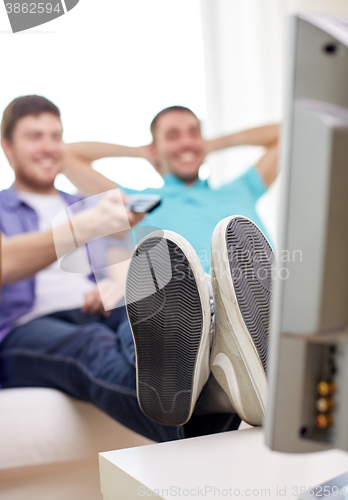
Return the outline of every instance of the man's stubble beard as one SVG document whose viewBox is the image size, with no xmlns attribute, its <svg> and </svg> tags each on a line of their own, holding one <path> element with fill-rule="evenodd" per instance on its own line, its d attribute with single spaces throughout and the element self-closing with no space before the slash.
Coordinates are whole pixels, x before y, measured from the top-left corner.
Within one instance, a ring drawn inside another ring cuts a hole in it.
<svg viewBox="0 0 348 500">
<path fill-rule="evenodd" d="M 39 192 L 48 191 L 54 189 L 54 184 L 57 174 L 55 175 L 53 180 L 47 180 L 47 182 L 36 180 L 34 176 L 28 175 L 26 174 L 24 169 L 15 174 L 15 179 L 21 186 L 25 187 L 34 192 L 41 193 Z"/>
</svg>

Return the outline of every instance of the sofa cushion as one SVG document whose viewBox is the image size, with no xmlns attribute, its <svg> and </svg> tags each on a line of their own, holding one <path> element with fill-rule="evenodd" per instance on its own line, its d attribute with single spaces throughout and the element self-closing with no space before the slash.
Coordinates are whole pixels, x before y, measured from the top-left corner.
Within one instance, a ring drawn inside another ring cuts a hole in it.
<svg viewBox="0 0 348 500">
<path fill-rule="evenodd" d="M 0 470 L 59 463 L 70 461 L 84 461 L 96 458 L 99 452 L 148 444 L 152 442 L 126 428 L 89 403 L 80 402 L 56 390 L 41 388 L 19 388 L 0 390 Z"/>
</svg>

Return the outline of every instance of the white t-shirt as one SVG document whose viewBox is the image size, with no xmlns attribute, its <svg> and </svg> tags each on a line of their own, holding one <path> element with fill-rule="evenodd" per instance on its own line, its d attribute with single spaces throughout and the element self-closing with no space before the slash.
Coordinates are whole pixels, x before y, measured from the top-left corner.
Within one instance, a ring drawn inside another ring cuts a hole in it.
<svg viewBox="0 0 348 500">
<path fill-rule="evenodd" d="M 56 261 L 52 264 L 36 274 L 35 301 L 33 306 L 30 311 L 20 318 L 15 325 L 20 325 L 38 317 L 59 311 L 80 308 L 84 305 L 84 298 L 86 294 L 95 288 L 96 284 L 89 280 L 87 275 L 76 273 L 69 273 L 60 269 L 59 263 Z M 19 192 L 19 198 L 35 210 L 38 217 L 39 231 L 46 231 L 52 228 L 52 222 L 56 215 L 67 207 L 67 203 L 60 194 L 48 195 L 36 194 L 24 192 Z M 77 253 L 81 251 L 81 258 L 85 258 L 82 253 L 86 250 L 82 247 L 74 251 L 76 257 L 78 258 Z"/>
</svg>

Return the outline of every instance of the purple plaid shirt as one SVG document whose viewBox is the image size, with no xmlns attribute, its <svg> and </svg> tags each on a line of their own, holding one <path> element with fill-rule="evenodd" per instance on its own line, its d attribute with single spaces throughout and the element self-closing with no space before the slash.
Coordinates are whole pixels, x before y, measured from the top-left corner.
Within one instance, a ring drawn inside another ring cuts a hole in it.
<svg viewBox="0 0 348 500">
<path fill-rule="evenodd" d="M 8 284 L 3 286 L 0 301 L 0 342 L 12 328 L 15 322 L 32 308 L 35 298 L 35 276 Z M 38 218 L 36 213 L 32 208 L 19 198 L 15 188 L 12 187 L 6 190 L 0 191 L 0 232 L 7 236 L 11 236 L 38 230 Z M 88 252 L 93 264 L 93 269 L 98 271 L 99 277 L 104 271 L 105 277 L 107 274 L 106 248 L 108 238 L 100 238 L 88 244 Z M 60 192 L 67 204 L 72 205 L 82 200 L 84 198 L 64 193 L 66 192 Z M 86 206 L 79 204 L 79 209 L 87 208 L 88 204 L 88 200 L 86 200 Z M 90 274 L 90 279 L 94 280 L 94 275 Z"/>
</svg>

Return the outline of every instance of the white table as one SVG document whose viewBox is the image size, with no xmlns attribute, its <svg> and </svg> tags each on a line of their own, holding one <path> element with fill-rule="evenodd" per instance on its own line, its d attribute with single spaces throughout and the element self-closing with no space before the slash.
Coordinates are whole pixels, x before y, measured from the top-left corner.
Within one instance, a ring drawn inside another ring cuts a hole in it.
<svg viewBox="0 0 348 500">
<path fill-rule="evenodd" d="M 101 490 L 105 500 L 134 500 L 144 498 L 174 499 L 195 498 L 214 500 L 239 497 L 277 499 L 296 499 L 300 487 L 307 488 L 317 485 L 348 471 L 348 454 L 338 450 L 307 454 L 285 454 L 271 451 L 265 446 L 263 431 L 260 427 L 246 430 L 218 434 L 185 440 L 101 453 L 100 458 Z"/>
</svg>

